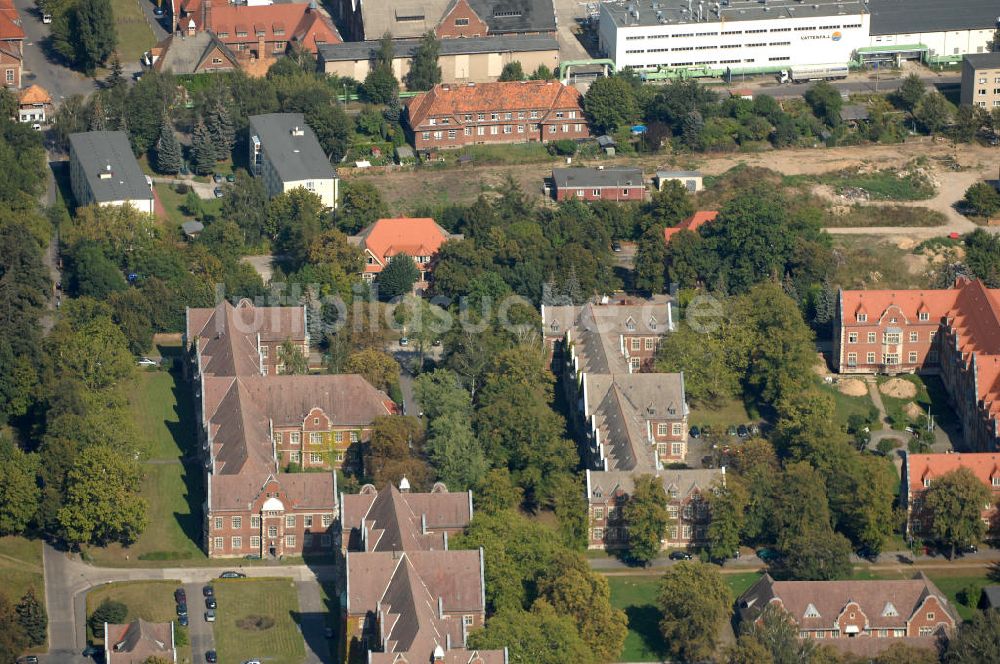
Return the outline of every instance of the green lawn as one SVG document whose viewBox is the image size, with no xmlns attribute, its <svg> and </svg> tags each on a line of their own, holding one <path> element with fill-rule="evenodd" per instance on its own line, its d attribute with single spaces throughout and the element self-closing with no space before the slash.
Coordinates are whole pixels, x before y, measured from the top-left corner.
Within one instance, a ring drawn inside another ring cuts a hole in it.
<svg viewBox="0 0 1000 664">
<path fill-rule="evenodd" d="M 187 214 L 182 210 L 188 194 L 180 194 L 176 192 L 172 185 L 165 183 L 155 183 L 154 187 L 158 196 L 166 211 L 168 219 L 172 225 L 179 227 L 183 223 L 196 218 Z M 200 206 L 204 217 L 215 217 L 220 213 L 222 204 L 221 199 L 200 199 Z"/>
<path fill-rule="evenodd" d="M 105 548 L 89 547 L 85 552 L 96 564 L 115 565 L 150 565 L 162 560 L 166 564 L 205 564 L 207 560 L 199 545 L 202 527 L 202 506 L 204 495 L 202 471 L 196 457 L 195 422 L 190 388 L 177 373 L 160 370 L 139 371 L 133 385 L 128 390 L 130 411 L 137 430 L 147 436 L 150 448 L 150 458 L 144 466 L 143 494 L 149 502 L 149 526 L 136 543 L 128 548 L 112 545 Z"/>
<path fill-rule="evenodd" d="M 860 415 L 873 421 L 870 427 L 873 431 L 881 428 L 877 410 L 868 395 L 857 397 L 844 394 L 834 385 L 829 385 L 820 381 L 818 385 L 820 390 L 833 398 L 835 406 L 835 421 L 845 428 L 849 418 L 853 415 Z"/>
<path fill-rule="evenodd" d="M 612 606 L 624 610 L 628 618 L 628 631 L 619 660 L 629 662 L 658 662 L 663 660 L 662 650 L 663 644 L 658 625 L 661 615 L 656 607 L 657 591 L 661 574 L 631 575 L 608 576 Z M 734 599 L 744 592 L 761 576 L 759 572 L 745 572 L 733 574 L 724 574 L 723 578 L 732 592 Z"/>
<path fill-rule="evenodd" d="M 155 43 L 155 37 L 143 11 L 139 3 L 149 0 L 111 0 L 117 34 L 117 51 L 122 64 L 131 64 L 139 61 L 145 51 L 149 50 Z"/>
<path fill-rule="evenodd" d="M 941 426 L 949 426 L 955 423 L 956 417 L 954 411 L 948 406 L 947 395 L 941 379 L 935 376 L 923 377 L 916 375 L 902 375 L 897 377 L 913 383 L 918 391 L 914 398 L 902 399 L 892 397 L 882 394 L 882 399 L 890 420 L 902 422 L 909 419 L 904 416 L 903 406 L 914 401 L 925 413 L 930 412 Z M 884 376 L 878 378 L 879 386 L 891 378 Z"/>
<path fill-rule="evenodd" d="M 305 658 L 304 643 L 293 616 L 298 613 L 298 601 L 294 582 L 288 579 L 262 579 L 219 580 L 214 583 L 218 602 L 217 619 L 214 628 L 216 647 L 221 662 L 237 662 L 258 658 L 271 664 L 297 664 Z"/>
<path fill-rule="evenodd" d="M 10 603 L 17 603 L 30 587 L 41 604 L 45 605 L 44 575 L 42 559 L 42 541 L 15 536 L 0 537 L 0 576 L 3 580 L 1 591 Z"/>
<path fill-rule="evenodd" d="M 126 622 L 139 618 L 153 622 L 170 622 L 176 620 L 176 607 L 173 596 L 174 590 L 182 584 L 176 580 L 158 580 L 153 581 L 118 582 L 104 585 L 89 592 L 86 598 L 86 611 L 88 618 L 105 599 L 121 602 L 128 607 Z M 185 643 L 186 639 L 181 636 L 182 644 L 178 646 L 179 662 L 191 662 L 190 646 Z M 192 603 L 188 610 L 196 617 L 198 607 L 194 604 L 201 598 L 188 598 Z M 93 642 L 99 644 L 103 643 L 103 634 L 95 635 Z M 185 630 L 179 625 L 175 624 L 175 630 Z"/>
<path fill-rule="evenodd" d="M 712 427 L 716 433 L 725 433 L 725 429 L 731 425 L 745 424 L 754 420 L 747 411 L 742 401 L 738 399 L 729 399 L 716 408 L 709 408 L 702 406 L 692 407 L 688 420 L 691 426 L 703 427 L 707 425 Z"/>
</svg>

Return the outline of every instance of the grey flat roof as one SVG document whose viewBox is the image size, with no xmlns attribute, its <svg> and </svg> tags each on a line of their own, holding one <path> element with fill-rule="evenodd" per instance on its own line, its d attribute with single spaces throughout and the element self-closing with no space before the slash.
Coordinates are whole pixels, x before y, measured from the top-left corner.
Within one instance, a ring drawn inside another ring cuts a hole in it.
<svg viewBox="0 0 1000 664">
<path fill-rule="evenodd" d="M 866 6 L 862 0 L 810 0 L 803 2 L 796 0 L 769 0 L 765 3 L 755 0 L 730 0 L 727 5 L 719 7 L 717 15 L 714 9 L 716 2 L 705 2 L 702 11 L 702 21 L 698 20 L 698 1 L 692 2 L 690 12 L 688 0 L 618 0 L 601 4 L 617 27 L 668 25 L 690 25 L 706 31 L 720 30 L 722 22 L 764 20 L 786 18 L 835 17 L 839 15 L 857 15 L 866 12 Z"/>
<path fill-rule="evenodd" d="M 558 188 L 573 188 L 639 186 L 644 186 L 642 171 L 634 168 L 612 168 L 602 169 L 582 168 L 553 168 L 553 180 Z"/>
<path fill-rule="evenodd" d="M 469 0 L 470 7 L 479 17 L 487 23 L 490 33 L 555 31 L 557 27 L 553 0 Z"/>
<path fill-rule="evenodd" d="M 276 171 L 283 182 L 327 179 L 336 177 L 336 172 L 319 144 L 313 131 L 308 127 L 301 113 L 275 113 L 262 115 L 251 116 L 249 120 L 251 136 L 257 136 Z M 293 131 L 297 128 L 303 131 L 301 136 L 294 136 Z"/>
<path fill-rule="evenodd" d="M 970 63 L 976 69 L 983 69 L 1000 67 L 1000 52 L 992 52 L 994 53 L 970 54 L 965 55 L 964 59 Z"/>
<path fill-rule="evenodd" d="M 70 146 L 83 168 L 87 182 L 97 202 L 108 202 L 132 200 L 148 200 L 152 198 L 150 187 L 134 156 L 127 134 L 121 131 L 97 131 L 69 134 Z M 101 178 L 102 173 L 110 172 L 111 177 Z"/>
<path fill-rule="evenodd" d="M 869 9 L 871 16 L 871 35 L 901 34 L 941 32 L 950 30 L 983 29 L 994 29 L 1000 14 L 1000 4 L 995 0 L 870 0 Z"/>
<path fill-rule="evenodd" d="M 656 171 L 656 177 L 666 179 L 675 178 L 683 178 L 702 177 L 702 174 L 698 171 Z"/>
<path fill-rule="evenodd" d="M 475 38 L 440 39 L 440 55 L 458 55 L 482 53 L 530 52 L 560 49 L 556 37 L 544 35 L 526 35 L 524 36 L 498 36 Z M 336 44 L 327 43 L 319 45 L 319 58 L 323 61 L 354 61 L 373 60 L 380 41 L 373 41 L 347 42 Z M 419 40 L 394 40 L 396 57 L 411 58 L 419 46 Z"/>
</svg>

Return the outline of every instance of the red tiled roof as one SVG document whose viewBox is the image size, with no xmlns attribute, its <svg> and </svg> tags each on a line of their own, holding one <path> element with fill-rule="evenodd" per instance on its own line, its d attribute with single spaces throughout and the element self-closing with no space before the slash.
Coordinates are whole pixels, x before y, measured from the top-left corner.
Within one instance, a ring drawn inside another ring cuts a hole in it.
<svg viewBox="0 0 1000 664">
<path fill-rule="evenodd" d="M 993 478 L 1000 478 L 1000 454 L 992 453 L 963 453 L 959 454 L 907 454 L 908 472 L 908 482 L 910 491 L 923 491 L 925 479 L 933 480 L 960 468 L 967 468 L 984 484 L 992 488 Z"/>
<path fill-rule="evenodd" d="M 415 97 L 408 103 L 408 119 L 411 127 L 421 126 L 429 116 L 453 116 L 470 113 L 518 110 L 539 110 L 546 113 L 551 110 L 562 109 L 580 110 L 582 119 L 582 96 L 576 89 L 556 81 L 524 81 L 520 82 L 494 82 L 474 84 L 438 84 L 431 90 Z"/>
<path fill-rule="evenodd" d="M 711 210 L 701 210 L 696 212 L 693 216 L 681 222 L 678 226 L 664 229 L 664 236 L 665 242 L 669 244 L 673 236 L 682 230 L 687 230 L 695 232 L 707 223 L 715 220 L 719 211 Z"/>
<path fill-rule="evenodd" d="M 395 218 L 379 219 L 352 239 L 354 243 L 373 254 L 380 264 L 365 266 L 366 272 L 379 272 L 392 256 L 402 253 L 412 257 L 423 256 L 433 256 L 444 242 L 450 239 L 462 237 L 450 234 L 430 218 L 405 218 Z"/>
<path fill-rule="evenodd" d="M 314 54 L 318 51 L 318 45 L 324 43 L 341 43 L 342 39 L 335 26 L 317 10 L 309 8 L 309 3 L 281 3 L 257 6 L 233 5 L 220 3 L 211 5 L 211 14 L 208 21 L 210 30 L 215 34 L 228 33 L 224 41 L 237 41 L 236 32 L 247 33 L 247 37 L 239 37 L 240 41 L 257 39 L 257 32 L 262 32 L 265 41 L 298 41 Z M 181 28 L 187 28 L 188 19 L 193 20 L 198 30 L 204 29 L 201 0 L 181 1 L 181 8 L 189 17 L 179 21 Z"/>
<path fill-rule="evenodd" d="M 19 95 L 19 103 L 23 105 L 44 104 L 51 104 L 51 97 L 47 91 L 36 83 L 21 91 Z"/>
<path fill-rule="evenodd" d="M 0 40 L 22 40 L 26 37 L 21 26 L 21 20 L 17 10 L 13 3 L 9 0 L 3 0 L 0 4 Z"/>
</svg>

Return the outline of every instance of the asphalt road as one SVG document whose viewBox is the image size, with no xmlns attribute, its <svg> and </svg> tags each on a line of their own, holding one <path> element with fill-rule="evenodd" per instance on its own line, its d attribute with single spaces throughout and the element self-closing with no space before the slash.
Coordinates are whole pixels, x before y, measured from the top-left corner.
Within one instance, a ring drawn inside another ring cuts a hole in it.
<svg viewBox="0 0 1000 664">
<path fill-rule="evenodd" d="M 902 83 L 903 77 L 886 79 L 882 78 L 877 82 L 873 79 L 862 79 L 856 78 L 847 80 L 831 82 L 834 87 L 842 92 L 855 93 L 875 92 L 884 93 L 897 90 Z M 764 94 L 776 97 L 784 97 L 801 96 L 814 83 L 803 83 L 799 84 L 769 84 L 758 87 L 750 85 L 756 94 Z M 927 77 L 923 78 L 929 86 L 933 86 L 942 93 L 946 93 L 956 90 L 960 87 L 961 77 L 958 73 L 939 76 Z M 737 77 L 732 82 L 732 87 L 742 87 Z"/>
<path fill-rule="evenodd" d="M 49 36 L 49 27 L 41 22 L 40 13 L 32 0 L 13 0 L 22 20 L 22 27 L 25 33 L 22 87 L 26 87 L 32 84 L 37 84 L 48 90 L 56 106 L 62 100 L 75 94 L 87 95 L 97 89 L 95 81 L 58 63 L 49 61 L 41 44 Z"/>
<path fill-rule="evenodd" d="M 204 601 L 201 588 L 204 584 L 218 577 L 223 567 L 164 568 L 104 568 L 85 564 L 75 555 L 69 555 L 45 544 L 43 550 L 46 602 L 49 620 L 49 652 L 39 657 L 44 664 L 94 664 L 80 655 L 86 644 L 85 624 L 86 620 L 85 600 L 87 591 L 102 584 L 122 581 L 178 579 L 185 585 L 191 617 L 191 626 L 197 628 L 199 620 L 204 625 Z M 337 581 L 337 569 L 332 566 L 283 565 L 242 567 L 242 571 L 251 577 L 286 577 L 295 580 L 302 612 L 316 613 L 321 608 L 318 581 Z M 321 649 L 323 641 L 316 637 L 322 635 L 322 615 L 318 621 L 314 618 L 303 622 L 306 642 L 307 663 L 330 662 L 328 650 Z M 192 639 L 192 648 L 201 648 L 200 658 L 204 657 L 207 641 L 200 637 L 197 644 Z M 194 649 L 195 661 L 200 661 L 198 649 Z"/>
</svg>

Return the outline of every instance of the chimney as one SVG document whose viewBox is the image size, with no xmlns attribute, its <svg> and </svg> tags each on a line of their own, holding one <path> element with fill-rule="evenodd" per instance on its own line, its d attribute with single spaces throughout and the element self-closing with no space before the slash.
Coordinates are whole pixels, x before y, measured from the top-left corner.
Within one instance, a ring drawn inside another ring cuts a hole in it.
<svg viewBox="0 0 1000 664">
<path fill-rule="evenodd" d="M 439 619 L 443 619 L 444 618 L 443 609 L 443 598 L 439 596 L 438 599 L 437 603 L 438 607 L 438 615 Z"/>
<path fill-rule="evenodd" d="M 421 522 L 422 534 L 425 535 L 427 534 L 427 526 L 426 515 L 424 512 L 421 516 Z"/>
<path fill-rule="evenodd" d="M 211 30 L 211 0 L 203 0 L 202 30 L 207 31 Z"/>
<path fill-rule="evenodd" d="M 257 37 L 257 55 L 258 59 L 263 59 L 265 56 L 265 43 L 264 36 L 263 32 L 258 32 Z"/>
<path fill-rule="evenodd" d="M 399 488 L 400 492 L 404 493 L 408 493 L 410 490 L 410 484 L 407 478 L 404 475 L 399 484 Z"/>
</svg>

